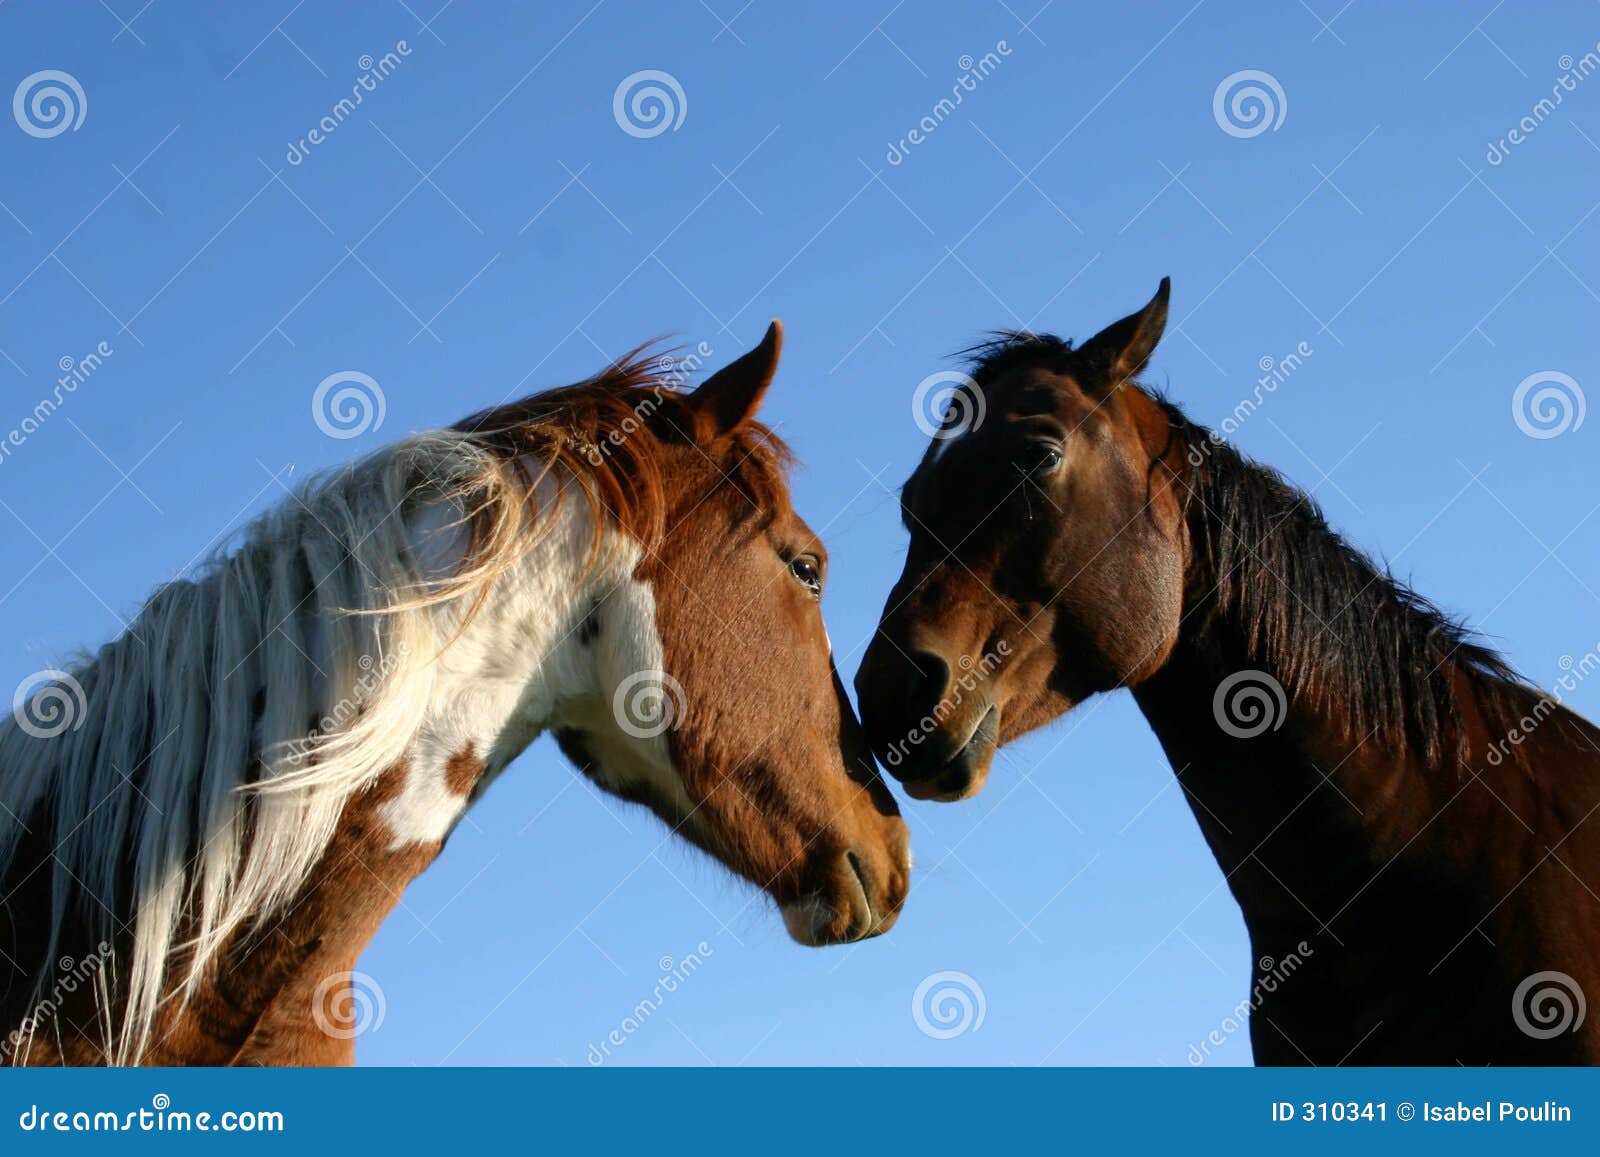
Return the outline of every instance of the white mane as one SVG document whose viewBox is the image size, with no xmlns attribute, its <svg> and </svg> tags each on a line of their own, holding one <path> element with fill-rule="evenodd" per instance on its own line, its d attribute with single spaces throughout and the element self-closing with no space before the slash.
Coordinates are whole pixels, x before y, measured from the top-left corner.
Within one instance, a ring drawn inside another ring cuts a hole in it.
<svg viewBox="0 0 1600 1157">
<path fill-rule="evenodd" d="M 348 800 L 397 763 L 414 739 L 440 655 L 489 585 L 524 553 L 534 524 L 528 479 L 470 433 L 421 434 L 303 486 L 295 496 L 247 526 L 238 547 L 155 592 L 125 633 L 70 672 L 84 694 L 72 728 L 42 739 L 9 719 L 0 728 L 0 879 L 14 863 L 25 824 L 41 816 L 54 839 L 49 944 L 37 983 L 44 988 L 64 930 L 86 927 L 92 940 L 118 943 L 115 912 L 134 913 L 131 959 L 106 969 L 125 1004 L 120 1026 L 102 1009 L 108 1062 L 131 1064 L 147 1050 L 163 997 L 188 998 L 230 937 L 250 920 L 268 916 L 292 900 L 326 849 Z M 443 502 L 477 529 L 471 556 L 448 577 L 413 554 L 406 519 Z"/>
</svg>

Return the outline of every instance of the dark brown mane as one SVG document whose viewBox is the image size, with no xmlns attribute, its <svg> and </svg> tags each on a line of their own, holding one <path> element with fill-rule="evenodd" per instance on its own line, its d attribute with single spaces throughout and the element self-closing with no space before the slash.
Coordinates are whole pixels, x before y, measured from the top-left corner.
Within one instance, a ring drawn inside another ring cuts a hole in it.
<svg viewBox="0 0 1600 1157">
<path fill-rule="evenodd" d="M 697 413 L 685 404 L 684 374 L 671 356 L 641 345 L 592 378 L 487 409 L 459 422 L 455 429 L 468 433 L 509 462 L 531 457 L 549 466 L 559 466 L 585 482 L 588 494 L 609 521 L 633 535 L 647 550 L 657 547 L 668 529 L 666 473 L 672 449 L 694 448 L 744 500 L 735 517 L 764 517 L 789 503 L 785 473 L 792 462 L 791 451 L 769 427 L 753 419 L 720 440 L 717 459 L 704 450 L 705 432 L 696 427 Z"/>
<path fill-rule="evenodd" d="M 1316 500 L 1271 468 L 1248 459 L 1187 419 L 1174 404 L 1156 397 L 1169 418 L 1183 454 L 1204 459 L 1187 476 L 1188 521 L 1205 568 L 1210 613 L 1236 616 L 1254 659 L 1279 676 L 1293 699 L 1303 696 L 1346 723 L 1352 743 L 1369 734 L 1389 748 L 1415 751 L 1431 764 L 1483 754 L 1466 752 L 1458 676 L 1464 676 L 1476 692 L 1475 707 L 1497 733 L 1512 725 L 1534 689 L 1468 628 L 1333 531 Z"/>
<path fill-rule="evenodd" d="M 967 359 L 969 374 L 981 384 L 993 380 L 1016 368 L 1041 364 L 1054 369 L 1074 368 L 1077 354 L 1072 341 L 1054 335 L 1015 330 L 995 330 L 983 341 L 958 352 Z"/>
</svg>

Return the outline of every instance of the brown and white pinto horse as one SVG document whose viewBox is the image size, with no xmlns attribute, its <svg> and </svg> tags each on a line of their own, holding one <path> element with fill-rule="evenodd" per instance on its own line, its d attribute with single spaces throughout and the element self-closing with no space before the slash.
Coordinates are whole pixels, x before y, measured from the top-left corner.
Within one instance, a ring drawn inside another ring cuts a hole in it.
<svg viewBox="0 0 1600 1157">
<path fill-rule="evenodd" d="M 946 418 L 983 419 L 942 429 L 902 492 L 910 553 L 856 681 L 872 749 L 918 799 L 955 800 L 982 788 L 997 747 L 1049 722 L 1095 693 L 1129 687 L 1164 749 L 1245 918 L 1255 957 L 1303 957 L 1297 972 L 1252 991 L 1251 1035 L 1258 1063 L 1551 1063 L 1600 1061 L 1600 1017 L 1583 1014 L 1600 993 L 1600 731 L 1513 675 L 1500 658 L 1338 536 L 1306 493 L 1237 453 L 1135 380 L 1165 328 L 1168 282 L 1149 305 L 1078 347 L 1056 337 L 1010 332 L 977 349 L 970 386 Z"/>
<path fill-rule="evenodd" d="M 773 896 L 794 939 L 814 945 L 856 940 L 888 929 L 907 894 L 907 833 L 868 753 L 834 667 L 819 608 L 826 552 L 789 503 L 782 443 L 753 416 L 777 368 L 781 333 L 775 322 L 760 346 L 685 394 L 661 365 L 634 355 L 591 380 L 487 411 L 452 429 L 415 436 L 310 486 L 247 529 L 241 547 L 153 596 L 126 634 L 22 703 L 0 738 L 0 1027 L 10 1063 L 327 1064 L 352 1060 L 350 969 L 408 882 L 430 864 L 470 803 L 538 734 L 549 729 L 579 769 L 611 793 L 647 805 L 679 833 Z"/>
</svg>

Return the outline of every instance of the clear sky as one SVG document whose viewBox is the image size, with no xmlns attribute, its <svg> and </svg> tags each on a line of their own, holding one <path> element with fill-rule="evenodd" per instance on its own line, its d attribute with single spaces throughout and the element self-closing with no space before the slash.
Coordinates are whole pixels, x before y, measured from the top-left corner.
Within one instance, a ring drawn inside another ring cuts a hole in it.
<svg viewBox="0 0 1600 1157">
<path fill-rule="evenodd" d="M 112 350 L 46 422 L 0 456 L 0 687 L 115 636 L 145 595 L 299 476 L 506 397 L 568 383 L 656 334 L 712 346 L 716 365 L 756 342 L 768 317 L 783 318 L 789 342 L 765 414 L 803 457 L 795 498 L 834 556 L 825 615 L 848 682 L 905 549 L 893 493 L 924 449 L 912 391 L 986 328 L 1026 325 L 1081 338 L 1147 301 L 1161 275 L 1173 276 L 1172 321 L 1151 372 L 1198 421 L 1219 424 L 1277 360 L 1310 350 L 1232 438 L 1316 493 L 1336 526 L 1501 645 L 1541 685 L 1600 642 L 1600 524 L 1594 475 L 1600 416 L 1551 437 L 1513 401 L 1530 374 L 1571 399 L 1600 385 L 1600 75 L 1575 78 L 1600 37 L 1595 3 L 1069 3 L 629 4 L 249 3 L 12 0 L 0 7 L 0 98 L 43 69 L 69 73 L 84 94 L 77 128 L 0 114 L 0 429 L 13 431 L 56 386 L 62 360 Z M 794 947 L 768 903 L 635 809 L 598 797 L 543 739 L 498 781 L 362 958 L 386 1000 L 383 1023 L 357 1043 L 361 1063 L 577 1064 L 654 989 L 661 965 L 707 946 L 703 965 L 607 1064 L 1177 1064 L 1245 998 L 1252 966 L 1239 914 L 1153 739 L 1127 694 L 1115 694 L 1004 752 L 984 795 L 968 804 L 907 807 L 919 864 L 905 916 L 889 936 L 847 950 Z M 370 375 L 386 399 L 381 427 L 331 439 L 312 418 L 312 392 L 340 370 Z M 982 989 L 984 1020 L 945 1040 L 926 1034 L 911 1011 L 919 983 L 950 970 Z M 618 85 L 643 69 L 671 75 L 682 122 L 658 132 L 613 112 Z M 1225 79 L 1248 69 L 1269 75 L 1270 127 L 1232 114 Z M 319 143 L 307 135 L 388 51 L 399 61 Z M 1249 1062 L 1243 1032 L 1213 1050 L 1213 1065 Z M 1579 686 L 1572 705 L 1600 715 L 1600 686 Z"/>
</svg>

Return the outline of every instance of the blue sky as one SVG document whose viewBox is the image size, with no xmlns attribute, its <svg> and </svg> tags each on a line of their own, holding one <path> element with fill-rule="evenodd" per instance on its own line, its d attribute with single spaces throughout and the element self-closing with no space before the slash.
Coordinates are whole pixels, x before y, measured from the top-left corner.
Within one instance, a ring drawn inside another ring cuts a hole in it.
<svg viewBox="0 0 1600 1157">
<path fill-rule="evenodd" d="M 0 686 L 111 638 L 144 597 L 299 476 L 506 397 L 567 383 L 656 334 L 711 344 L 715 365 L 755 343 L 770 316 L 787 323 L 786 356 L 765 413 L 802 456 L 795 499 L 833 553 L 826 617 L 848 682 L 903 557 L 894 493 L 926 445 L 910 408 L 914 387 L 986 328 L 1027 325 L 1081 338 L 1146 301 L 1162 274 L 1174 278 L 1172 321 L 1151 373 L 1200 422 L 1220 423 L 1274 361 L 1306 345 L 1303 363 L 1234 434 L 1234 442 L 1316 492 L 1336 526 L 1495 640 L 1541 685 L 1600 642 L 1600 534 L 1592 470 L 1600 419 L 1534 438 L 1512 412 L 1519 383 L 1549 373 L 1568 399 L 1594 387 L 1600 251 L 1600 75 L 1571 81 L 1558 106 L 1534 112 L 1600 39 L 1595 4 L 1194 3 L 752 4 L 445 5 L 436 0 L 351 5 L 11 1 L 0 8 L 0 97 L 43 69 L 71 74 L 87 106 L 75 130 L 0 121 L 0 427 L 12 431 L 54 387 L 64 359 L 113 350 L 49 420 L 0 458 Z M 636 810 L 596 796 L 542 740 L 501 779 L 385 926 L 360 965 L 384 990 L 384 1023 L 357 1043 L 361 1063 L 576 1064 L 652 990 L 662 961 L 709 946 L 704 965 L 608 1064 L 1182 1064 L 1246 994 L 1252 965 L 1240 918 L 1150 733 L 1124 693 L 1097 701 L 1003 754 L 985 794 L 968 804 L 908 806 L 919 868 L 904 919 L 887 938 L 819 953 L 792 946 L 768 904 Z M 326 437 L 311 416 L 317 383 L 353 369 L 381 384 L 384 424 L 349 440 Z M 983 993 L 983 1024 L 946 1040 L 920 1032 L 911 1005 L 920 982 L 942 971 L 964 972 Z M 648 137 L 626 132 L 612 110 L 618 84 L 642 69 L 669 73 L 681 90 L 682 124 Z M 1271 75 L 1274 128 L 1218 119 L 1213 99 L 1224 79 L 1247 69 Z M 287 153 L 400 40 L 409 51 L 345 121 L 291 164 Z M 942 119 L 934 108 L 986 52 L 998 61 Z M 893 164 L 887 154 L 927 115 L 938 125 Z M 1248 1063 L 1242 1032 L 1207 1063 Z M 1593 717 L 1600 688 L 1580 685 L 1569 701 Z"/>
</svg>

